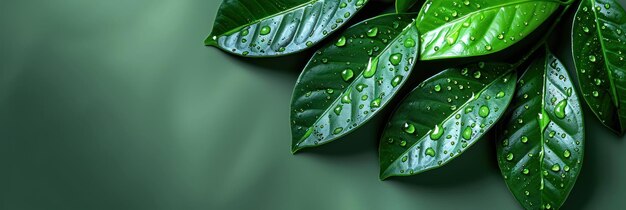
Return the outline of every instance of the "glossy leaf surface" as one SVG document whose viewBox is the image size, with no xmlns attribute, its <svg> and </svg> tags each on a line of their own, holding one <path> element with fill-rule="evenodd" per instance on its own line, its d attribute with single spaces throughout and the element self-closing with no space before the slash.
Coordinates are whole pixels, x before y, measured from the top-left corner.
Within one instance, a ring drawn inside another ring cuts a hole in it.
<svg viewBox="0 0 626 210">
<path fill-rule="evenodd" d="M 510 190 L 522 206 L 527 209 L 558 209 L 564 202 L 575 183 L 582 166 L 584 147 L 584 125 L 581 107 L 571 80 L 564 66 L 551 54 L 538 56 L 529 67 L 518 83 L 517 92 L 507 116 L 502 123 L 503 127 L 498 138 L 497 149 L 497 158 L 503 176 Z"/>
<path fill-rule="evenodd" d="M 407 12 L 411 10 L 411 8 L 419 1 L 417 0 L 396 0 L 395 3 L 396 12 L 399 13 Z"/>
<path fill-rule="evenodd" d="M 583 0 L 575 16 L 572 35 L 574 59 L 583 96 L 595 115 L 610 129 L 618 133 L 623 133 L 626 129 L 626 13 L 619 3 L 613 0 Z"/>
<path fill-rule="evenodd" d="M 414 14 L 393 14 L 373 18 L 360 23 L 348 29 L 333 42 L 316 52 L 301 74 L 294 91 L 291 108 L 292 132 L 293 143 L 292 148 L 293 153 L 305 147 L 312 147 L 332 141 L 350 132 L 367 121 L 381 109 L 385 106 L 403 84 L 413 68 L 418 54 L 419 38 L 417 30 L 412 19 Z"/>
<path fill-rule="evenodd" d="M 394 114 L 386 127 L 380 143 L 381 180 L 392 176 L 406 176 L 439 167 L 457 157 L 485 134 L 503 114 L 514 95 L 516 76 L 515 72 L 509 64 L 486 64 L 482 63 L 459 69 L 454 68 L 446 70 L 425 81 L 413 91 L 404 100 Z"/>
<path fill-rule="evenodd" d="M 421 60 L 431 60 L 458 57 L 480 56 L 500 51 L 520 41 L 532 32 L 551 16 L 560 5 L 559 1 L 540 0 L 428 0 L 421 10 L 417 20 L 419 31 L 422 37 Z"/>
<path fill-rule="evenodd" d="M 342 26 L 365 4 L 368 0 L 223 0 L 218 12 L 212 32 L 205 41 L 206 45 L 215 46 L 228 52 L 239 55 L 253 57 L 262 57 L 283 55 L 300 51 L 312 46 Z"/>
</svg>

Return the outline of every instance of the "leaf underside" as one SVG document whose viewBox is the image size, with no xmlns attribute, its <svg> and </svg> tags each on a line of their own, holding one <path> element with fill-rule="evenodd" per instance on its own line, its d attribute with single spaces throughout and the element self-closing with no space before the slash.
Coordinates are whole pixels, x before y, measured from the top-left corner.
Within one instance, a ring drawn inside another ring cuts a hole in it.
<svg viewBox="0 0 626 210">
<path fill-rule="evenodd" d="M 533 0 L 473 0 L 462 1 L 428 0 L 423 7 L 417 19 L 419 31 L 422 37 L 421 60 L 430 60 L 461 57 L 467 57 L 484 55 L 500 51 L 518 42 L 527 36 L 549 18 L 560 5 L 559 1 Z"/>
<path fill-rule="evenodd" d="M 485 134 L 503 114 L 514 95 L 516 76 L 513 66 L 506 64 L 487 64 L 482 63 L 460 68 L 455 68 L 446 70 L 424 82 L 414 90 L 404 100 L 394 114 L 386 127 L 380 142 L 380 150 L 381 180 L 392 176 L 406 176 L 418 173 L 438 167 L 457 157 Z"/>
<path fill-rule="evenodd" d="M 584 146 L 584 124 L 578 97 L 565 67 L 552 54 L 548 53 L 534 60 L 518 83 L 518 90 L 507 115 L 502 121 L 503 131 L 499 134 L 497 146 L 497 158 L 503 176 L 508 187 L 520 204 L 527 209 L 558 209 L 564 202 L 574 185 L 582 165 Z"/>
<path fill-rule="evenodd" d="M 238 55 L 252 57 L 266 57 L 283 55 L 301 51 L 314 45 L 345 24 L 368 0 L 224 0 L 220 6 L 213 30 L 205 41 L 206 45 L 215 46 L 227 52 Z"/>
<path fill-rule="evenodd" d="M 603 124 L 615 132 L 623 134 L 626 130 L 626 13 L 619 3 L 613 0 L 583 0 L 575 16 L 572 30 L 573 53 L 580 86 L 583 96 L 590 108 Z"/>
<path fill-rule="evenodd" d="M 373 18 L 360 23 L 348 29 L 336 40 L 316 52 L 305 68 L 296 84 L 292 100 L 291 111 L 292 133 L 292 151 L 295 152 L 303 148 L 312 147 L 330 142 L 350 132 L 366 122 L 383 108 L 404 83 L 413 68 L 418 56 L 419 36 L 412 19 L 416 14 L 392 14 Z"/>
</svg>

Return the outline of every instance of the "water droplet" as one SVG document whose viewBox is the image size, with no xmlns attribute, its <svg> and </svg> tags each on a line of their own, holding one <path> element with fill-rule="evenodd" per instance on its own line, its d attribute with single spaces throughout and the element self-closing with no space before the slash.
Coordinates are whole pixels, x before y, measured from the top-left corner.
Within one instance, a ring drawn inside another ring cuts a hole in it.
<svg viewBox="0 0 626 210">
<path fill-rule="evenodd" d="M 481 76 L 481 72 L 480 71 L 476 71 L 477 72 L 474 72 L 473 76 L 475 77 L 473 78 L 479 79 Z"/>
<path fill-rule="evenodd" d="M 527 143 L 528 141 L 528 137 L 526 136 L 522 136 L 521 139 L 522 144 L 523 143 Z"/>
<path fill-rule="evenodd" d="M 490 114 L 490 108 L 484 105 L 479 108 L 479 116 L 485 118 Z"/>
<path fill-rule="evenodd" d="M 439 84 L 435 86 L 434 89 L 436 92 L 440 92 L 441 90 L 441 84 L 440 86 Z"/>
<path fill-rule="evenodd" d="M 506 160 L 511 161 L 515 158 L 514 157 L 513 153 L 508 153 L 506 157 Z"/>
<path fill-rule="evenodd" d="M 370 57 L 366 70 L 363 72 L 363 76 L 366 78 L 370 78 L 374 76 L 377 70 L 378 62 L 378 58 L 372 58 Z"/>
<path fill-rule="evenodd" d="M 348 69 L 343 70 L 341 73 L 342 79 L 347 82 L 351 80 L 354 76 L 354 74 L 353 70 L 348 68 Z"/>
<path fill-rule="evenodd" d="M 567 99 L 564 99 L 557 103 L 557 105 L 555 107 L 554 112 L 555 116 L 561 119 L 565 118 L 566 114 L 565 113 L 565 109 L 567 105 Z"/>
<path fill-rule="evenodd" d="M 559 169 L 561 169 L 559 164 L 553 164 L 551 168 L 552 171 L 557 172 L 561 170 Z"/>
<path fill-rule="evenodd" d="M 403 76 L 402 75 L 398 75 L 396 76 L 392 79 L 391 84 L 393 87 L 397 87 L 402 81 L 403 80 Z"/>
<path fill-rule="evenodd" d="M 415 126 L 413 124 L 409 123 L 405 123 L 403 126 L 403 131 L 409 134 L 413 134 L 415 131 Z"/>
<path fill-rule="evenodd" d="M 259 32 L 260 35 L 266 35 L 270 33 L 271 32 L 271 28 L 268 26 L 265 26 L 261 27 L 261 28 Z"/>
<path fill-rule="evenodd" d="M 529 174 L 529 169 L 525 168 L 524 168 L 522 172 L 522 173 L 526 175 Z"/>
<path fill-rule="evenodd" d="M 335 44 L 336 46 L 341 47 L 345 46 L 346 42 L 346 38 L 345 36 L 341 36 L 337 41 Z"/>
<path fill-rule="evenodd" d="M 540 129 L 541 132 L 543 133 L 548 126 L 551 120 L 549 117 L 549 115 L 544 111 L 546 110 L 542 110 L 542 114 L 541 112 L 538 116 L 538 121 Z"/>
<path fill-rule="evenodd" d="M 374 100 L 370 103 L 370 107 L 375 108 L 377 108 L 381 106 L 382 98 L 378 98 Z"/>
<path fill-rule="evenodd" d="M 473 131 L 469 126 L 465 128 L 462 134 L 462 137 L 467 140 L 468 140 L 472 137 Z"/>
<path fill-rule="evenodd" d="M 592 95 L 595 97 L 599 97 L 599 92 L 597 91 L 592 91 Z"/>
<path fill-rule="evenodd" d="M 598 78 L 595 78 L 594 81 L 595 85 L 600 86 L 602 82 L 603 81 Z"/>
<path fill-rule="evenodd" d="M 336 115 L 340 115 L 343 107 L 342 105 L 339 105 L 335 107 L 334 112 Z"/>
<path fill-rule="evenodd" d="M 335 135 L 340 134 L 343 130 L 343 128 L 341 127 L 339 127 L 335 129 L 334 128 L 333 133 Z"/>
<path fill-rule="evenodd" d="M 596 62 L 597 59 L 596 58 L 594 55 L 590 55 L 589 58 L 590 61 L 592 62 Z"/>
<path fill-rule="evenodd" d="M 367 36 L 370 37 L 376 37 L 378 33 L 378 27 L 372 27 L 374 28 L 370 28 L 367 32 Z"/>
<path fill-rule="evenodd" d="M 505 96 L 505 93 L 502 91 L 501 91 L 496 94 L 496 98 L 501 98 Z"/>
<path fill-rule="evenodd" d="M 392 54 L 389 58 L 390 63 L 395 66 L 399 65 L 401 63 L 402 57 L 403 55 L 399 53 L 395 53 L 397 54 Z"/>
<path fill-rule="evenodd" d="M 565 150 L 563 155 L 565 158 L 569 158 L 571 156 L 571 152 L 569 150 Z"/>
<path fill-rule="evenodd" d="M 429 148 L 426 149 L 425 154 L 425 155 L 433 157 L 435 156 L 435 150 L 429 147 Z"/>
<path fill-rule="evenodd" d="M 415 41 L 411 38 L 407 38 L 404 42 L 404 46 L 407 48 L 411 48 L 415 46 L 416 45 Z"/>
<path fill-rule="evenodd" d="M 437 140 L 441 138 L 441 137 L 444 133 L 444 128 L 440 127 L 442 126 L 436 125 L 434 129 L 433 128 L 431 135 L 430 133 L 430 138 L 433 140 Z"/>
<path fill-rule="evenodd" d="M 408 160 L 408 156 L 403 156 L 405 157 L 402 157 L 401 161 L 404 162 L 406 162 Z"/>
<path fill-rule="evenodd" d="M 485 45 L 485 50 L 490 51 L 492 50 L 492 46 L 491 45 L 487 45 L 486 47 Z"/>
<path fill-rule="evenodd" d="M 400 146 L 403 147 L 405 147 L 407 143 L 407 142 L 403 140 L 403 141 L 400 142 Z"/>
<path fill-rule="evenodd" d="M 345 96 L 342 96 L 341 102 L 346 104 L 351 103 L 351 90 L 349 90 L 343 95 Z"/>
</svg>

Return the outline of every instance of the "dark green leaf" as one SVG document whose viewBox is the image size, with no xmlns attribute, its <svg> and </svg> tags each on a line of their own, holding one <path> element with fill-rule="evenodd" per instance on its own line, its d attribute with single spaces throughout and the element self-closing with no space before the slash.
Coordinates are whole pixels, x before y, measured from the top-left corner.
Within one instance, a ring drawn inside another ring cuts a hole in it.
<svg viewBox="0 0 626 210">
<path fill-rule="evenodd" d="M 540 56 L 531 64 L 518 83 L 517 92 L 506 118 L 503 121 L 503 133 L 498 137 L 497 150 L 498 162 L 503 176 L 510 190 L 522 206 L 527 209 L 558 209 L 564 202 L 574 185 L 582 165 L 584 146 L 584 125 L 582 113 L 578 98 L 566 69 L 552 54 L 548 53 Z"/>
<path fill-rule="evenodd" d="M 397 13 L 401 13 L 410 11 L 412 7 L 416 4 L 418 0 L 396 0 L 395 5 L 396 11 Z"/>
<path fill-rule="evenodd" d="M 504 49 L 516 43 L 531 33 L 547 19 L 560 5 L 559 0 L 457 0 L 453 1 L 441 0 L 429 0 L 422 8 L 417 20 L 419 31 L 422 37 L 421 54 L 421 60 L 429 60 L 459 57 L 466 57 L 490 54 Z"/>
<path fill-rule="evenodd" d="M 418 55 L 419 35 L 412 19 L 416 14 L 393 14 L 378 17 L 362 22 L 346 30 L 338 39 L 319 50 L 311 59 L 300 76 L 294 91 L 291 108 L 293 152 L 306 147 L 312 147 L 332 141 L 350 132 L 364 123 L 384 107 L 402 85 L 413 68 Z"/>
<path fill-rule="evenodd" d="M 206 40 L 204 44 L 218 47 L 228 52 L 239 55 L 254 57 L 279 56 L 300 51 L 312 46 L 343 25 L 365 4 L 368 0 L 224 0 L 220 6 L 212 32 Z"/>
<path fill-rule="evenodd" d="M 583 0 L 575 16 L 572 35 L 574 60 L 583 97 L 594 113 L 602 122 L 606 126 L 618 133 L 626 132 L 626 13 L 619 3 L 613 0 Z"/>
<path fill-rule="evenodd" d="M 380 145 L 381 180 L 391 176 L 406 176 L 436 168 L 450 161 L 459 155 L 484 135 L 504 113 L 514 94 L 515 89 L 516 75 L 512 66 L 503 64 L 482 64 L 472 65 L 462 69 L 448 69 L 425 81 L 406 98 L 393 115 L 384 132 Z"/>
</svg>

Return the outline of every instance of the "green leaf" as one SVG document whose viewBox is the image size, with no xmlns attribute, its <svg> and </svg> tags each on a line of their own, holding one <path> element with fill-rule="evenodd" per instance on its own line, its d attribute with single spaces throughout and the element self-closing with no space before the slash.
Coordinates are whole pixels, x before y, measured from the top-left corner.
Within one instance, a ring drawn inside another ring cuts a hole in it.
<svg viewBox="0 0 626 210">
<path fill-rule="evenodd" d="M 301 51 L 314 45 L 339 28 L 349 20 L 368 0 L 223 0 L 218 12 L 212 32 L 205 41 L 205 45 L 215 46 L 227 52 L 238 55 L 253 57 L 259 57 L 278 56 Z"/>
<path fill-rule="evenodd" d="M 362 22 L 348 29 L 336 40 L 317 51 L 305 68 L 297 82 L 294 92 L 291 106 L 292 136 L 293 140 L 292 149 L 294 153 L 302 148 L 315 146 L 330 142 L 350 132 L 363 124 L 382 109 L 400 88 L 412 70 L 418 55 L 419 35 L 412 19 L 416 14 L 392 14 L 377 17 Z"/>
<path fill-rule="evenodd" d="M 619 3 L 613 0 L 583 0 L 575 16 L 572 34 L 574 60 L 583 97 L 594 113 L 604 125 L 617 133 L 623 134 L 626 130 L 626 13 Z"/>
<path fill-rule="evenodd" d="M 412 7 L 416 4 L 418 0 L 396 0 L 395 5 L 396 11 L 397 13 L 401 13 L 410 11 Z"/>
<path fill-rule="evenodd" d="M 462 0 L 455 1 L 438 0 L 429 0 L 422 8 L 417 19 L 419 31 L 422 37 L 421 54 L 421 60 L 430 60 L 460 57 L 480 56 L 500 51 L 518 42 L 531 33 L 553 14 L 560 4 L 558 0 Z"/>
<path fill-rule="evenodd" d="M 512 66 L 505 64 L 487 64 L 481 63 L 460 69 L 455 68 L 446 70 L 423 82 L 404 100 L 394 114 L 386 127 L 380 143 L 380 148 L 381 179 L 385 179 L 391 176 L 406 176 L 440 167 L 458 156 L 479 139 L 494 125 L 503 114 L 515 93 L 515 83 L 517 76 Z"/>
<path fill-rule="evenodd" d="M 497 151 L 497 158 L 503 176 L 510 190 L 522 206 L 527 209 L 558 209 L 564 202 L 574 185 L 582 165 L 584 146 L 584 123 L 580 103 L 571 80 L 565 68 L 559 60 L 549 53 L 543 54 L 533 61 L 518 83 L 517 92 L 506 118 L 503 119 L 503 132 L 498 136 Z"/>
</svg>

